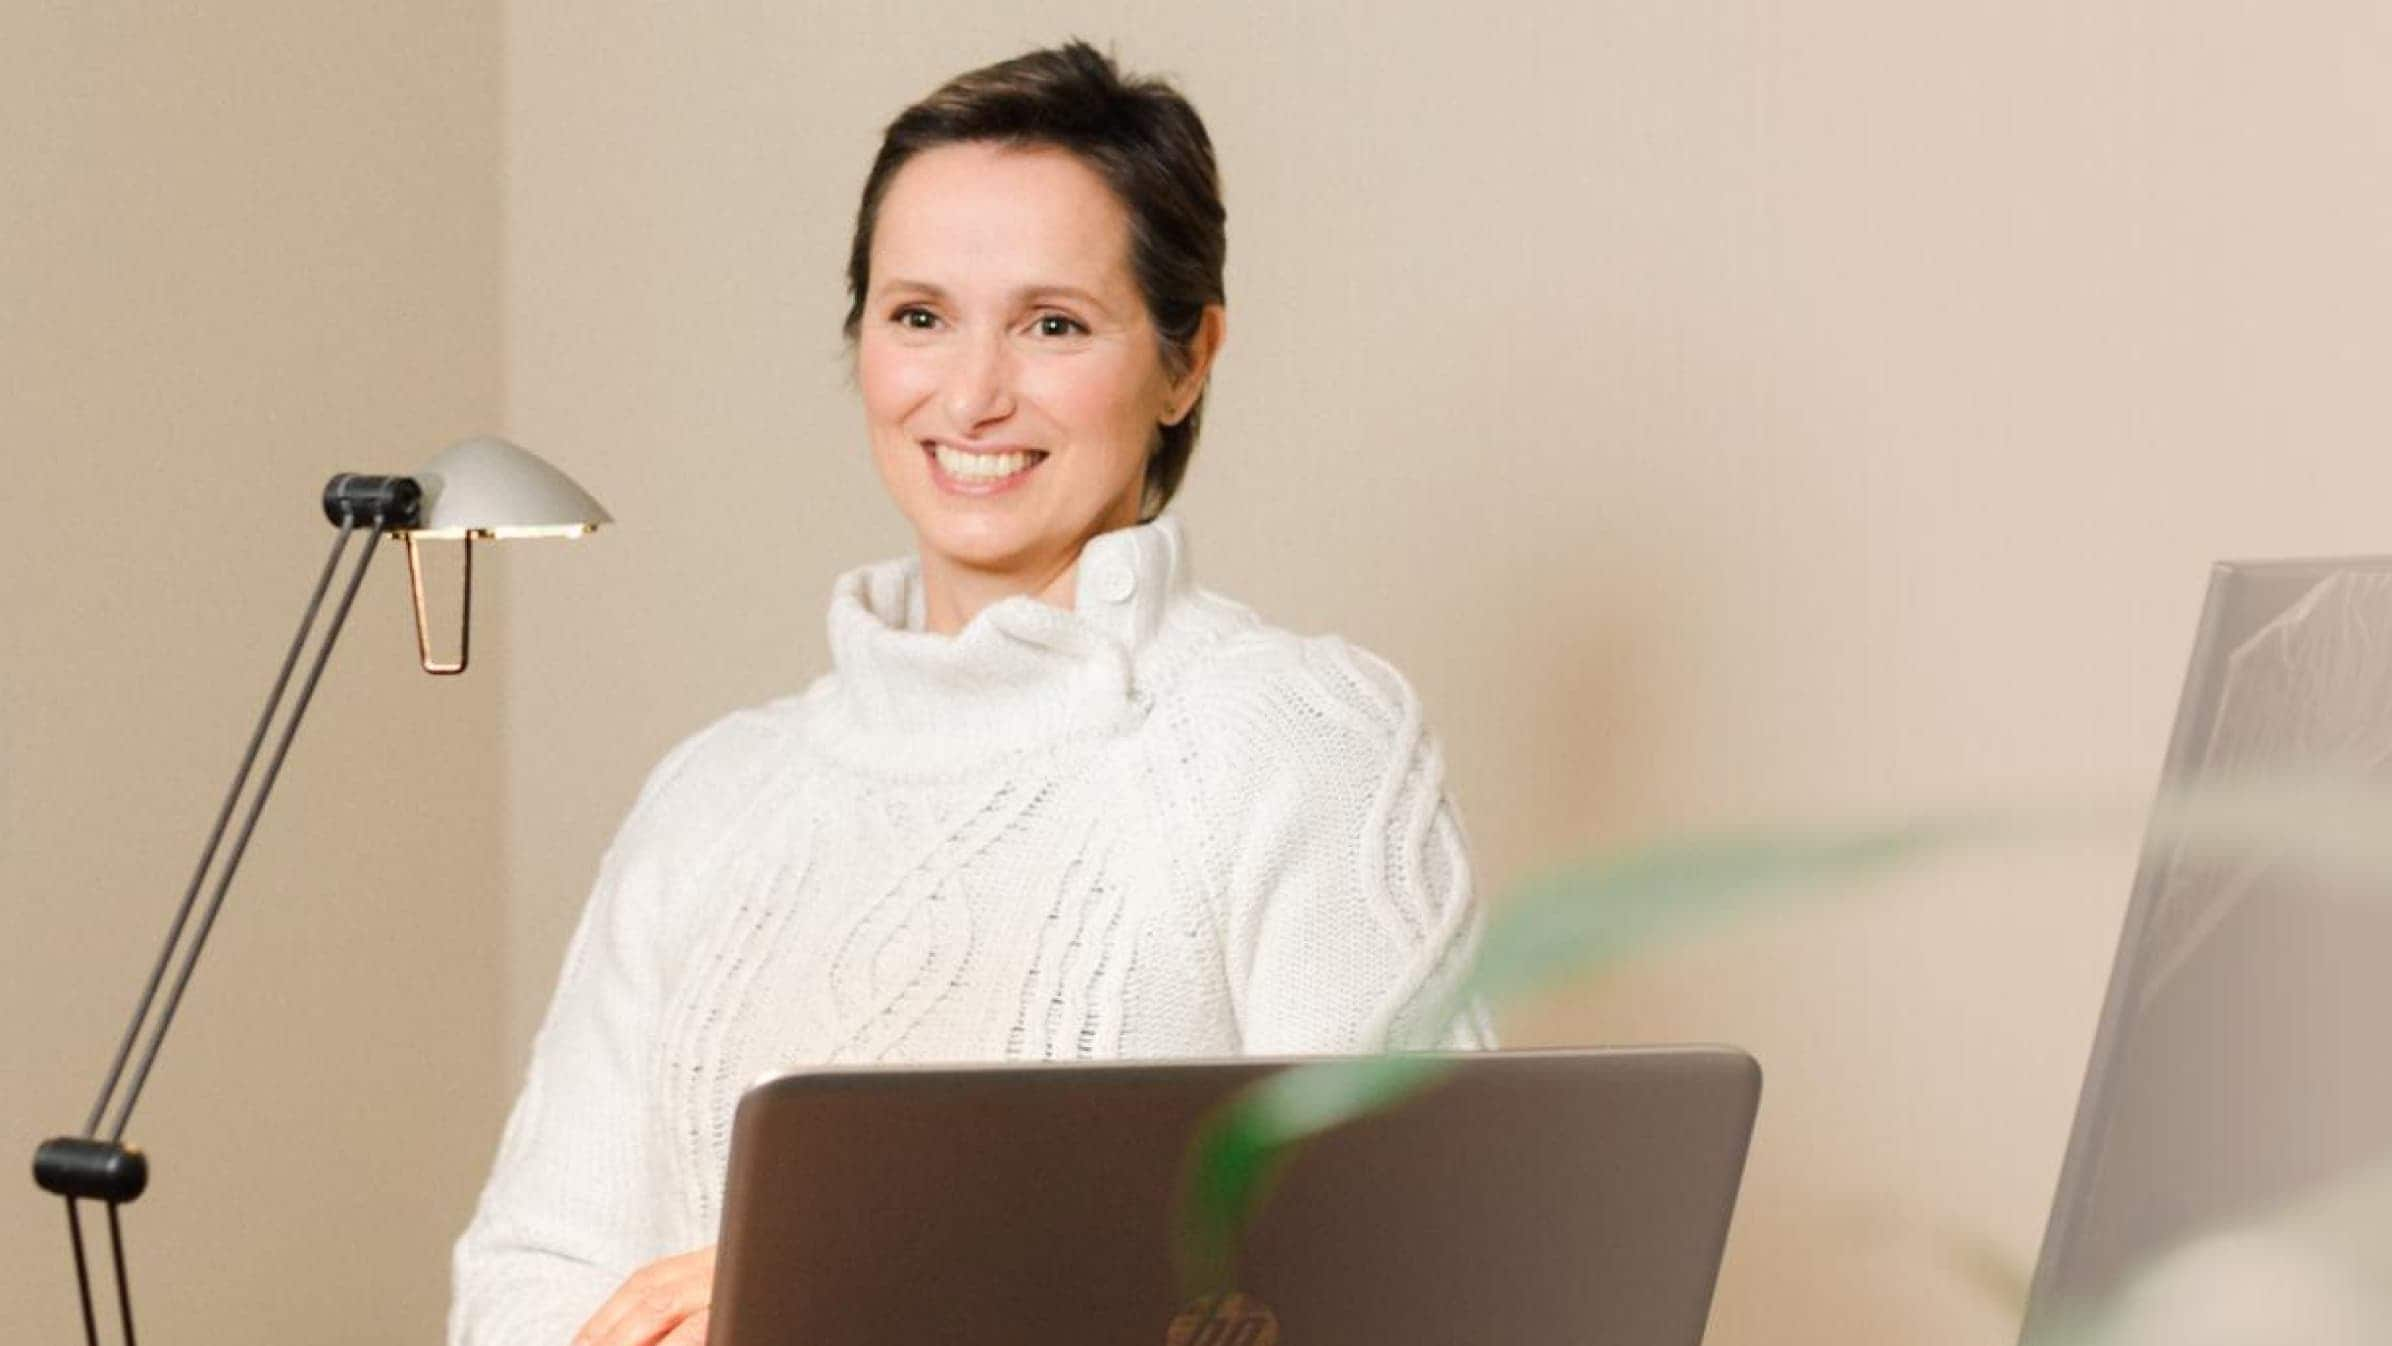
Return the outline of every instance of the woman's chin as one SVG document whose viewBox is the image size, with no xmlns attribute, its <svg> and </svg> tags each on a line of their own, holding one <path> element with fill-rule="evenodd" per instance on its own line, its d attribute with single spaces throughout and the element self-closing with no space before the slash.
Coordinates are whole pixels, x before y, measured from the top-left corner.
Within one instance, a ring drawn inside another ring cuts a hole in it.
<svg viewBox="0 0 2392 1346">
<path fill-rule="evenodd" d="M 918 541 L 923 554 L 976 571 L 1003 572 L 1029 567 L 1041 556 L 1068 549 L 1074 539 L 1003 510 L 974 509 L 970 510 L 939 510 L 933 517 L 915 520 Z"/>
<path fill-rule="evenodd" d="M 1122 500 L 1103 505 L 1045 499 L 1030 490 L 969 499 L 913 497 L 905 511 L 923 557 L 984 574 L 1015 575 L 1041 581 L 1062 565 L 1067 565 L 1091 537 L 1136 518 Z"/>
</svg>

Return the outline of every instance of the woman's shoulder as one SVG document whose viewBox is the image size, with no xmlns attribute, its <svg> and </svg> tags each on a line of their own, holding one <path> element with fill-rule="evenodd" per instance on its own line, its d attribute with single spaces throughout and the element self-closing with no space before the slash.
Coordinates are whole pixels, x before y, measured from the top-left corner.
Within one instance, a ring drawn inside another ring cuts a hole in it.
<svg viewBox="0 0 2392 1346">
<path fill-rule="evenodd" d="M 1177 729 L 1212 750 L 1262 765 L 1274 758 L 1311 762 L 1328 756 L 1367 759 L 1373 769 L 1384 764 L 1386 752 L 1412 743 L 1421 734 L 1422 706 L 1413 686 L 1389 661 L 1361 645 L 1336 634 L 1304 634 L 1275 626 L 1247 612 L 1245 620 L 1226 624 L 1200 657 L 1191 660 L 1157 703 Z"/>
<path fill-rule="evenodd" d="M 664 813 L 690 817 L 724 817 L 736 802 L 753 799 L 787 760 L 812 690 L 728 712 L 681 739 L 660 758 L 645 778 L 633 808 L 633 818 Z"/>
</svg>

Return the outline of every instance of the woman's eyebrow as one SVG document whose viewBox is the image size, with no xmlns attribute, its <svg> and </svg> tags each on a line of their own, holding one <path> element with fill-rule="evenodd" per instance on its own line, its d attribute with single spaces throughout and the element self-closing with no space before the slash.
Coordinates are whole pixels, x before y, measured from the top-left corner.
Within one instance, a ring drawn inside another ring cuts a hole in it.
<svg viewBox="0 0 2392 1346">
<path fill-rule="evenodd" d="M 1109 315 L 1112 311 L 1110 306 L 1094 293 L 1079 287 L 1063 284 L 1042 284 L 1025 287 L 1016 294 L 1022 302 L 1059 299 L 1077 302 Z"/>
<path fill-rule="evenodd" d="M 1009 302 L 1016 307 L 1043 301 L 1061 300 L 1081 304 L 1108 316 L 1113 315 L 1113 307 L 1091 290 L 1065 283 L 1037 283 L 1019 287 L 1010 294 Z M 874 285 L 876 297 L 884 300 L 900 296 L 931 299 L 940 302 L 949 302 L 952 297 L 946 289 L 932 282 L 894 275 Z"/>
</svg>

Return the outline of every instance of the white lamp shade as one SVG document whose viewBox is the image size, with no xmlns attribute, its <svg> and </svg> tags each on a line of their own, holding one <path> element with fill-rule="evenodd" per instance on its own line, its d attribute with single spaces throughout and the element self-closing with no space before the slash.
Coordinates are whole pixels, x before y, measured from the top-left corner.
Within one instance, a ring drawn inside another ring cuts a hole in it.
<svg viewBox="0 0 2392 1346">
<path fill-rule="evenodd" d="M 413 474 L 422 491 L 420 525 L 409 532 L 420 538 L 513 538 L 581 536 L 612 520 L 611 515 L 570 477 L 525 449 L 495 437 L 475 437 L 450 446 Z"/>
</svg>

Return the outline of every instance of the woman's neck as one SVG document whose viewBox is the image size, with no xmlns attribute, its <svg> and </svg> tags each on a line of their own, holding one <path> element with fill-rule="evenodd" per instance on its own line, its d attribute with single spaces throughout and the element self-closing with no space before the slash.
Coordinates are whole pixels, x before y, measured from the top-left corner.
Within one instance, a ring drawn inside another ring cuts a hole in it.
<svg viewBox="0 0 2392 1346">
<path fill-rule="evenodd" d="M 1093 523 L 1092 531 L 1065 547 L 1044 556 L 1022 559 L 1003 569 L 976 566 L 923 545 L 917 534 L 917 551 L 923 596 L 923 619 L 925 631 L 950 637 L 961 633 L 981 611 L 998 602 L 1025 595 L 1067 611 L 1076 607 L 1078 562 L 1087 544 L 1097 536 L 1138 525 L 1141 494 L 1126 494 Z"/>
<path fill-rule="evenodd" d="M 1058 561 L 1031 568 L 1003 571 L 980 569 L 926 550 L 920 553 L 924 627 L 928 632 L 949 636 L 959 634 L 983 609 L 1007 599 L 1026 595 L 1067 611 L 1076 605 L 1078 547 Z"/>
</svg>

